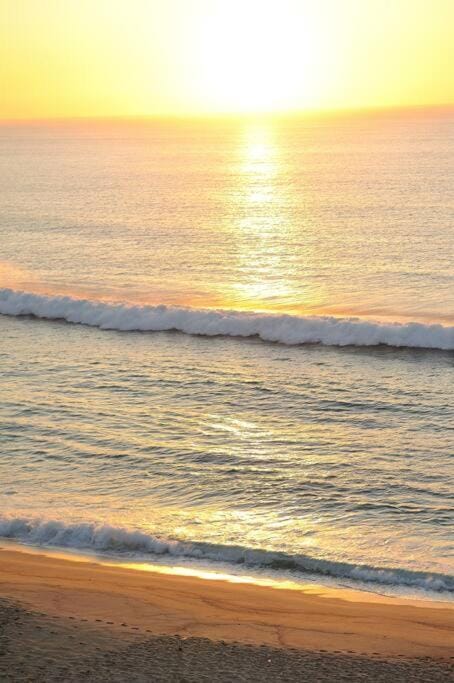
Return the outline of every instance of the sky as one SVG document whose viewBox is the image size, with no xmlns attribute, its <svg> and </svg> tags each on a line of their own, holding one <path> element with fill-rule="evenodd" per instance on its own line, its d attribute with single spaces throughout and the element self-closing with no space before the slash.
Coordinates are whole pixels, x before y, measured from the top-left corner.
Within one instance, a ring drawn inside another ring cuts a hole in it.
<svg viewBox="0 0 454 683">
<path fill-rule="evenodd" d="M 351 109 L 454 104 L 454 41 L 452 37 L 454 22 L 454 0 L 0 0 L 0 119 L 28 119 L 61 117 L 138 116 Z"/>
</svg>

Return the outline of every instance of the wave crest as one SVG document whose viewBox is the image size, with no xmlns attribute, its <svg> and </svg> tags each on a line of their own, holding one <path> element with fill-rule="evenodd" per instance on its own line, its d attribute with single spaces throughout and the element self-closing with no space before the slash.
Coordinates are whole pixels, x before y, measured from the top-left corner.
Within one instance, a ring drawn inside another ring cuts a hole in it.
<svg viewBox="0 0 454 683">
<path fill-rule="evenodd" d="M 200 309 L 161 305 L 136 305 L 93 301 L 65 296 L 48 296 L 0 288 L 0 314 L 15 316 L 27 315 L 50 320 L 63 320 L 95 327 L 105 330 L 132 331 L 177 331 L 194 335 L 213 336 L 258 337 L 265 341 L 291 345 L 315 343 L 333 346 L 368 346 L 387 345 L 393 347 L 403 347 L 448 350 L 454 350 L 454 326 L 444 326 L 440 324 L 406 323 L 384 323 L 351 318 L 341 318 L 326 316 L 299 316 L 295 315 Z"/>
</svg>

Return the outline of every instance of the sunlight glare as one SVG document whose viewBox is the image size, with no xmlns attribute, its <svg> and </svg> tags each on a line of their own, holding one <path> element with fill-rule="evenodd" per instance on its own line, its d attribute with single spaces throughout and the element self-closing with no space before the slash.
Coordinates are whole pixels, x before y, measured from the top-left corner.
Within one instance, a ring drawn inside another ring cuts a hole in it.
<svg viewBox="0 0 454 683">
<path fill-rule="evenodd" d="M 252 0 L 246 4 L 234 1 L 230 3 L 218 2 L 214 11 L 208 14 L 202 24 L 199 38 L 200 88 L 207 101 L 207 106 L 223 111 L 258 112 L 290 109 L 303 99 L 309 102 L 314 93 L 314 72 L 313 67 L 315 48 L 314 36 L 309 28 L 309 24 L 301 20 L 301 10 L 297 15 L 294 3 L 264 3 L 257 0 Z"/>
</svg>

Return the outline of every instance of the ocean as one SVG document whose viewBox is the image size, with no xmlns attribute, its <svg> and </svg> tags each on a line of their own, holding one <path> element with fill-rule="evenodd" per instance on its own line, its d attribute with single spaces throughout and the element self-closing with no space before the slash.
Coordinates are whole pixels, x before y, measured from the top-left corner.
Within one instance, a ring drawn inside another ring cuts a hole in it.
<svg viewBox="0 0 454 683">
<path fill-rule="evenodd" d="M 453 520 L 454 432 L 454 111 L 419 110 L 379 114 L 248 119 L 117 121 L 15 124 L 0 126 L 0 537 L 28 544 L 92 553 L 105 557 L 194 567 L 301 581 L 331 581 L 372 590 L 451 599 L 454 591 Z"/>
</svg>

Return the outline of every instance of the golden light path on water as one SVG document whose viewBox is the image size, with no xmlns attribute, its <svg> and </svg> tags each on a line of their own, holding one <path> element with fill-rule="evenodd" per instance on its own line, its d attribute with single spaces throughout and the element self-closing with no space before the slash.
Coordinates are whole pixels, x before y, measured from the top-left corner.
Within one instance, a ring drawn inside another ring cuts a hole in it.
<svg viewBox="0 0 454 683">
<path fill-rule="evenodd" d="M 226 199 L 236 203 L 238 216 L 229 227 L 232 240 L 236 245 L 236 264 L 240 278 L 220 295 L 221 299 L 220 306 L 245 310 L 282 310 L 303 312 L 314 309 L 322 298 L 320 288 L 306 287 L 303 297 L 293 286 L 298 280 L 297 268 L 301 269 L 308 266 L 311 258 L 311 243 L 305 247 L 305 263 L 299 262 L 295 253 L 292 235 L 295 227 L 292 220 L 292 206 L 297 198 L 291 195 L 295 192 L 288 174 L 286 152 L 279 141 L 275 125 L 272 121 L 258 121 L 245 125 L 240 138 L 238 150 L 238 188 L 233 196 Z"/>
</svg>

